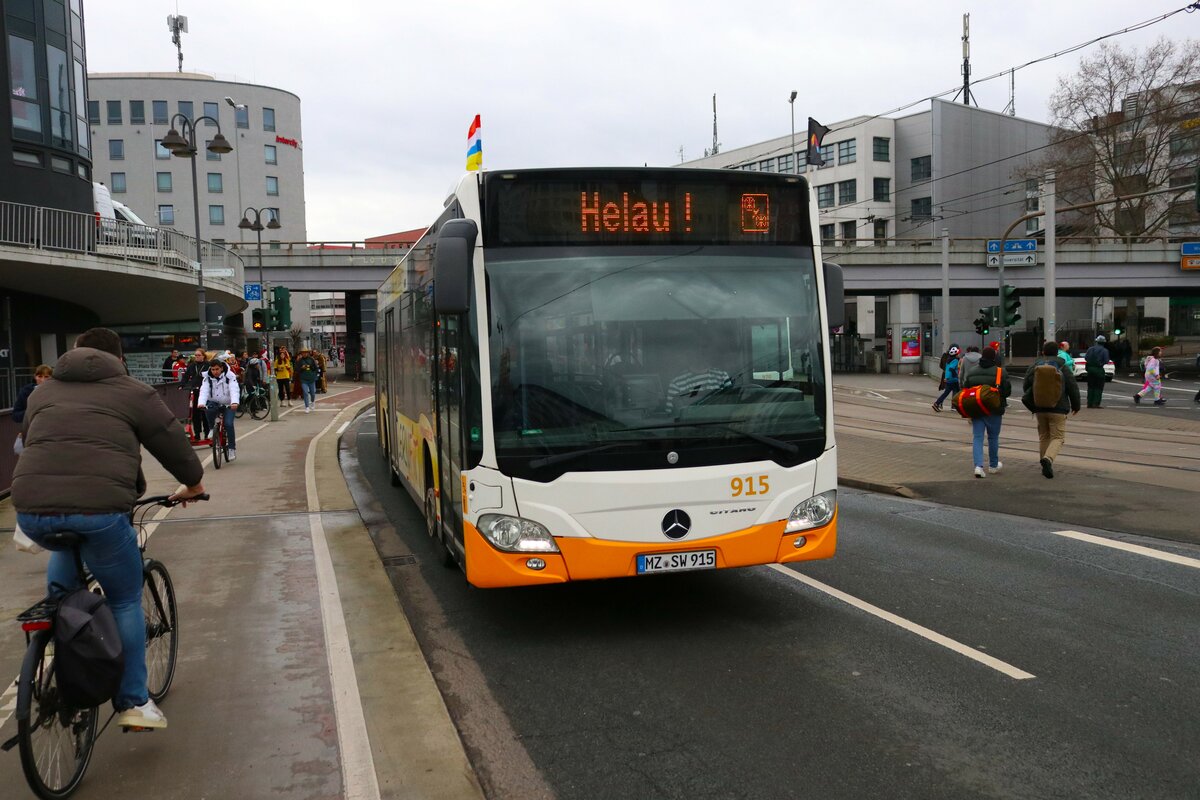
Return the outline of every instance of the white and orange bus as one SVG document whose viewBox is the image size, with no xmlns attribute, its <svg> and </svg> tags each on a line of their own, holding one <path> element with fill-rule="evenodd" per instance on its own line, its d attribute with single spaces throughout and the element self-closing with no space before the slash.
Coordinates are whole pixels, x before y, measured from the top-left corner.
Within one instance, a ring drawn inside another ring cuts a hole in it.
<svg viewBox="0 0 1200 800">
<path fill-rule="evenodd" d="M 827 331 L 843 321 L 842 271 L 821 261 L 812 191 L 804 176 L 718 170 L 602 168 L 472 172 L 458 181 L 441 214 L 380 287 L 377 306 L 377 415 L 381 444 L 393 477 L 423 508 L 429 532 L 448 564 L 457 563 L 475 587 L 499 587 L 829 558 L 836 551 L 837 477 Z"/>
</svg>

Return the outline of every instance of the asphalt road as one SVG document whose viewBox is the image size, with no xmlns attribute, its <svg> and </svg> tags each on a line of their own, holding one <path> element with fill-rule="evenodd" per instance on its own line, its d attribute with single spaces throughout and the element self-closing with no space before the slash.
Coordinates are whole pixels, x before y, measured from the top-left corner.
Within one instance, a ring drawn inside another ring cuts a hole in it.
<svg viewBox="0 0 1200 800">
<path fill-rule="evenodd" d="M 342 464 L 360 473 L 350 484 L 489 798 L 636 798 L 1194 798 L 1200 795 L 1200 648 L 1200 547 L 1082 529 L 1083 533 L 1183 557 L 1177 563 L 1057 534 L 1065 525 L 847 490 L 841 492 L 840 554 L 830 561 L 789 568 L 766 567 L 511 590 L 469 588 L 459 570 L 441 567 L 411 498 L 388 483 L 370 415 L 347 430 Z"/>
</svg>

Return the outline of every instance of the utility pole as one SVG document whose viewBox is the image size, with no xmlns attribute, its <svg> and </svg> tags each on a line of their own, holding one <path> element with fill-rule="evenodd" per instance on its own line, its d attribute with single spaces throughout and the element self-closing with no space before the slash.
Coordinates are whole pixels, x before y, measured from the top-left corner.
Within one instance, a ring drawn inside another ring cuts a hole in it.
<svg viewBox="0 0 1200 800">
<path fill-rule="evenodd" d="M 1045 174 L 1045 182 L 1043 188 L 1043 206 L 1045 213 L 1044 222 L 1046 251 L 1044 268 L 1045 286 L 1044 292 L 1045 296 L 1046 341 L 1057 341 L 1056 326 L 1056 299 L 1055 276 L 1056 250 L 1056 203 L 1055 170 L 1048 170 Z M 1003 283 L 1001 289 L 1001 304 L 1003 304 Z"/>
<path fill-rule="evenodd" d="M 949 228 L 943 228 L 941 232 L 942 246 L 942 308 L 941 353 L 948 352 L 950 341 L 950 323 L 951 319 L 950 308 L 950 282 L 949 259 Z"/>
<path fill-rule="evenodd" d="M 711 152 L 711 156 L 718 154 L 720 145 L 718 141 L 717 126 L 717 116 L 716 95 L 714 92 L 713 99 L 713 144 Z"/>
</svg>

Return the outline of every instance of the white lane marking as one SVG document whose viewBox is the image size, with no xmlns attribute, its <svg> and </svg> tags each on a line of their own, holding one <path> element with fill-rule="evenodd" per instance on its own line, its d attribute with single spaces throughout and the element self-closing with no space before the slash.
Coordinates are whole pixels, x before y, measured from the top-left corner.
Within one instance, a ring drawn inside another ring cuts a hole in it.
<svg viewBox="0 0 1200 800">
<path fill-rule="evenodd" d="M 19 674 L 13 681 L 4 691 L 0 696 L 0 730 L 15 713 L 17 689 L 19 678 Z"/>
<path fill-rule="evenodd" d="M 343 776 L 344 798 L 348 800 L 379 800 L 380 794 L 365 719 L 350 647 L 348 632 L 321 516 L 315 477 L 315 459 L 319 441 L 339 422 L 336 417 L 309 444 L 305 461 L 305 479 L 314 561 L 330 675 Z"/>
<path fill-rule="evenodd" d="M 857 608 L 911 632 L 998 671 L 1016 680 L 1033 679 L 1034 675 L 918 624 L 905 619 L 780 564 L 768 564 L 767 566 L 786 576 L 824 592 Z"/>
<path fill-rule="evenodd" d="M 1142 546 L 1114 540 L 1070 530 L 1052 532 L 1057 535 L 1128 552 L 1185 566 L 1200 570 L 1200 560 L 1170 553 Z"/>
</svg>

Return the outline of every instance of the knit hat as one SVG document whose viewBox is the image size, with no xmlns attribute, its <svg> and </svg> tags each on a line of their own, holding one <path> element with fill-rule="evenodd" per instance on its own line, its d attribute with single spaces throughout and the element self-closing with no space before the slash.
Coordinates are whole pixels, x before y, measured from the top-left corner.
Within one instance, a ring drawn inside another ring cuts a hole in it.
<svg viewBox="0 0 1200 800">
<path fill-rule="evenodd" d="M 1095 339 L 1095 342 L 1099 343 L 1103 343 L 1106 342 L 1106 337 L 1102 335 L 1098 335 Z"/>
</svg>

